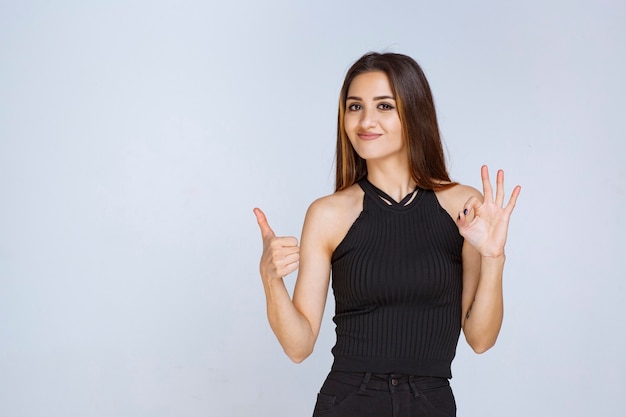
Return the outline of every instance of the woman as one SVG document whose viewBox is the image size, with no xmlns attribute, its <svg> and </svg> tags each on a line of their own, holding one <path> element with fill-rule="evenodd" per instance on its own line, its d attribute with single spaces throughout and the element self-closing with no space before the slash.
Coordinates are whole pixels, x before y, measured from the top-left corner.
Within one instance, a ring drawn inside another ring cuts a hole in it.
<svg viewBox="0 0 626 417">
<path fill-rule="evenodd" d="M 337 342 L 333 349 L 334 363 L 318 397 L 313 416 L 455 416 L 456 407 L 449 383 L 451 365 L 461 328 L 469 345 L 479 354 L 494 346 L 503 317 L 502 277 L 508 222 L 521 188 L 516 186 L 508 203 L 504 207 L 503 172 L 498 172 L 494 197 L 486 165 L 481 168 L 484 197 L 475 189 L 451 181 L 446 169 L 433 100 L 426 78 L 417 63 L 405 55 L 367 53 L 349 69 L 342 88 L 339 105 L 335 193 L 312 202 L 305 219 L 300 246 L 294 237 L 276 237 L 261 210 L 254 210 L 264 240 L 260 265 L 270 325 L 289 358 L 298 363 L 311 354 L 319 332 L 332 270 Z M 283 277 L 299 269 L 292 299 L 283 282 Z"/>
</svg>

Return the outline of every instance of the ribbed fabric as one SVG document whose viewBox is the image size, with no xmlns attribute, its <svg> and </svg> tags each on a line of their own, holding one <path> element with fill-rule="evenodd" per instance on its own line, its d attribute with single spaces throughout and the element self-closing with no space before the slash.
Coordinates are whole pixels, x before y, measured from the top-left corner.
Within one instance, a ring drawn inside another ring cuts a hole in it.
<svg viewBox="0 0 626 417">
<path fill-rule="evenodd" d="M 417 195 L 411 194 L 398 203 L 365 179 L 358 183 L 365 192 L 362 212 L 332 256 L 332 285 L 336 306 L 335 317 L 337 341 L 332 351 L 334 356 L 333 370 L 355 372 L 398 373 L 421 376 L 451 377 L 451 363 L 455 355 L 461 324 L 462 262 L 461 254 L 463 239 L 450 215 L 441 207 L 433 190 L 418 189 Z M 393 203 L 388 205 L 381 197 Z"/>
</svg>

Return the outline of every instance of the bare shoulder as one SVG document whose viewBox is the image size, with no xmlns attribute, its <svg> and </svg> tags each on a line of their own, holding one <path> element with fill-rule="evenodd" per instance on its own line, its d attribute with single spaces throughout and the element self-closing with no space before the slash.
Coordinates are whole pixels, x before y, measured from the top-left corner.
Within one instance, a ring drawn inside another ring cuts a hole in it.
<svg viewBox="0 0 626 417">
<path fill-rule="evenodd" d="M 472 197 L 476 197 L 482 201 L 483 197 L 479 191 L 473 187 L 461 184 L 457 184 L 453 186 L 436 192 L 437 199 L 438 199 L 441 206 L 450 214 L 453 219 L 456 219 L 457 215 L 462 209 L 467 200 Z"/>
<path fill-rule="evenodd" d="M 317 199 L 311 204 L 310 209 L 327 211 L 328 210 L 332 211 L 337 210 L 344 210 L 359 202 L 363 197 L 363 191 L 359 186 L 355 184 L 341 191 L 338 191 L 334 193 Z"/>
<path fill-rule="evenodd" d="M 333 251 L 347 233 L 350 227 L 358 217 L 362 210 L 363 192 L 359 185 L 355 184 L 343 190 L 317 199 L 310 205 L 306 215 L 305 226 L 309 225 L 318 229 L 324 236 L 330 250 Z"/>
</svg>

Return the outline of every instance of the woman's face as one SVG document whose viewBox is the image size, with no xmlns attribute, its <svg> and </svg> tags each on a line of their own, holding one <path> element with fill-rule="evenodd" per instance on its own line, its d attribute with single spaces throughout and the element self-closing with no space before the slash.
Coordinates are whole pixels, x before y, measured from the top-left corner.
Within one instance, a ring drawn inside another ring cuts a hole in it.
<svg viewBox="0 0 626 417">
<path fill-rule="evenodd" d="M 391 158 L 406 158 L 406 152 L 402 134 L 402 128 L 397 109 L 396 102 L 388 77 L 383 71 L 363 73 L 355 77 L 349 87 L 346 102 L 346 108 L 344 118 L 344 125 L 347 136 L 358 155 L 365 160 L 375 160 Z"/>
</svg>

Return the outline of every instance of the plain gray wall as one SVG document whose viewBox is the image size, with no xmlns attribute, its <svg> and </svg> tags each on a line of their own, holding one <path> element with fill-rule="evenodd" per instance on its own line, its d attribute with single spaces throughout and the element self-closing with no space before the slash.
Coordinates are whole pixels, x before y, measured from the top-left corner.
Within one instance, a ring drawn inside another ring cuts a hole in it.
<svg viewBox="0 0 626 417">
<path fill-rule="evenodd" d="M 305 210 L 315 198 L 332 192 L 337 97 L 346 68 L 364 52 L 387 50 L 409 54 L 421 63 L 432 84 L 453 179 L 480 188 L 480 164 L 507 170 L 507 193 L 518 183 L 524 187 L 510 227 L 505 276 L 506 317 L 498 345 L 483 356 L 474 355 L 461 338 L 453 369 L 459 416 L 623 416 L 626 368 L 625 281 L 626 131 L 623 119 L 626 93 L 626 4 L 622 1 L 533 0 L 524 2 L 421 2 L 157 1 L 0 1 L 0 415 L 10 417 L 59 416 L 307 416 L 311 413 L 316 393 L 330 367 L 334 332 L 330 302 L 315 353 L 301 365 L 292 364 L 282 352 L 267 323 L 258 266 L 262 241 L 251 208 L 261 206 L 278 234 L 299 236 Z"/>
</svg>

